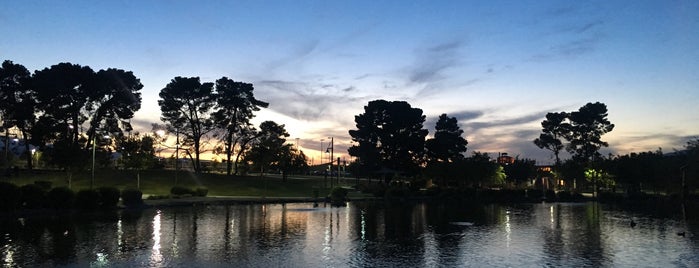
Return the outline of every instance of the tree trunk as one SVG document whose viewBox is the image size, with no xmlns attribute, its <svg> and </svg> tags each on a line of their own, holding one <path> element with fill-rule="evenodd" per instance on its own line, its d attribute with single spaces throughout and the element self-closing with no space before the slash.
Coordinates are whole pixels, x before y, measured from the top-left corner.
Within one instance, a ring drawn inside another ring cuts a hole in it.
<svg viewBox="0 0 699 268">
<path fill-rule="evenodd" d="M 231 175 L 232 171 L 232 167 L 231 158 L 233 151 L 233 141 L 232 143 L 233 138 L 233 134 L 234 133 L 230 132 L 227 134 L 226 141 L 226 146 L 227 166 L 227 175 Z"/>
<path fill-rule="evenodd" d="M 22 133 L 25 145 L 25 151 L 27 159 L 27 168 L 30 172 L 33 168 L 33 154 L 30 150 L 30 146 L 29 141 L 27 137 L 28 136 L 26 131 L 23 129 L 22 128 Z"/>
</svg>

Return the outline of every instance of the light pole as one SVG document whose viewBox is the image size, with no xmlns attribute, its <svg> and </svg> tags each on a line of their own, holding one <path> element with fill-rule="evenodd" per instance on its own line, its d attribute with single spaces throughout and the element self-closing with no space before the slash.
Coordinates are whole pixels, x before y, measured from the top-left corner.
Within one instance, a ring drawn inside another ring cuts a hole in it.
<svg viewBox="0 0 699 268">
<path fill-rule="evenodd" d="M 330 152 L 330 162 L 329 160 L 330 166 L 330 171 L 331 181 L 330 179 L 331 184 L 331 188 L 333 188 L 333 181 L 332 177 L 333 165 L 333 160 L 334 142 L 334 137 L 329 137 L 331 141 L 330 140 L 330 144 L 326 152 L 329 150 Z"/>
</svg>

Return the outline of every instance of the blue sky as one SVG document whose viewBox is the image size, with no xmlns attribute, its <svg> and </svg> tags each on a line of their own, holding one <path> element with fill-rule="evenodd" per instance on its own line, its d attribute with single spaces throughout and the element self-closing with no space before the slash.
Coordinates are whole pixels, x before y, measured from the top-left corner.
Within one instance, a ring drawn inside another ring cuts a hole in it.
<svg viewBox="0 0 699 268">
<path fill-rule="evenodd" d="M 159 122 L 158 92 L 175 76 L 199 76 L 204 81 L 213 81 L 223 76 L 254 84 L 257 98 L 270 102 L 270 107 L 259 114 L 256 121 L 273 120 L 286 126 L 292 141 L 297 137 L 303 150 L 318 161 L 321 138 L 335 137 L 338 152 L 344 152 L 350 141 L 348 130 L 354 128 L 354 117 L 373 99 L 404 100 L 424 111 L 428 118 L 425 127 L 432 130 L 437 116 L 444 113 L 458 118 L 469 144 L 469 151 L 506 152 L 547 163 L 552 161 L 550 152 L 536 148 L 531 142 L 540 133 L 540 124 L 547 112 L 574 111 L 588 102 L 600 101 L 608 105 L 610 119 L 617 127 L 602 138 L 611 144 L 604 152 L 623 153 L 662 149 L 667 152 L 682 148 L 688 139 L 699 136 L 699 1 L 682 1 L 267 1 L 22 1 L 4 1 L 0 10 L 0 58 L 12 60 L 34 70 L 67 61 L 99 69 L 111 67 L 133 71 L 143 84 L 143 107 L 133 121 L 149 132 L 151 123 Z"/>
</svg>

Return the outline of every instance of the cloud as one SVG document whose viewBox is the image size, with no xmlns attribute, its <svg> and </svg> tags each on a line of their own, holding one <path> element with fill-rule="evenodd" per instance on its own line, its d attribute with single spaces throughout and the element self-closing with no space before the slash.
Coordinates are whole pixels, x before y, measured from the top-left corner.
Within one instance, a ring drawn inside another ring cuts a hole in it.
<svg viewBox="0 0 699 268">
<path fill-rule="evenodd" d="M 462 129 L 463 122 L 472 120 L 480 117 L 485 113 L 482 111 L 455 111 L 457 112 L 446 113 L 448 117 L 456 118 L 459 125 Z M 434 116 L 427 116 L 423 126 L 431 132 L 429 133 L 434 133 L 437 120 L 439 119 L 439 114 Z"/>
<path fill-rule="evenodd" d="M 367 96 L 356 95 L 357 88 L 353 86 L 343 86 L 334 84 L 277 80 L 263 80 L 255 83 L 256 91 L 259 99 L 266 101 L 270 103 L 269 109 L 296 119 L 304 121 L 315 121 L 322 120 L 329 116 L 336 114 L 341 114 L 341 110 L 347 107 L 354 107 L 360 105 L 371 97 Z"/>
<path fill-rule="evenodd" d="M 607 23 L 601 17 L 605 16 L 599 12 L 602 10 L 596 5 L 592 4 L 579 5 L 575 4 L 565 4 L 567 5 L 553 7 L 540 14 L 542 19 L 540 22 L 548 24 L 549 32 L 543 34 L 538 38 L 550 43 L 550 45 L 546 46 L 544 51 L 535 52 L 529 59 L 535 61 L 546 61 L 569 58 L 587 54 L 594 52 L 606 35 L 603 26 Z"/>
<path fill-rule="evenodd" d="M 462 41 L 448 41 L 423 50 L 418 50 L 417 58 L 414 64 L 410 67 L 408 79 L 410 83 L 429 83 L 443 79 L 443 72 L 448 69 L 461 63 L 459 52 L 464 45 Z"/>
<path fill-rule="evenodd" d="M 266 66 L 268 70 L 274 70 L 286 67 L 293 63 L 298 63 L 305 60 L 317 50 L 320 44 L 320 41 L 316 39 L 312 39 L 300 44 L 295 47 L 293 47 L 291 52 L 283 57 L 279 59 L 268 62 Z"/>
<path fill-rule="evenodd" d="M 476 131 L 481 129 L 485 129 L 495 127 L 499 127 L 514 126 L 544 120 L 546 112 L 538 112 L 518 117 L 500 120 L 493 120 L 486 122 L 472 122 L 467 124 L 468 128 Z"/>
</svg>

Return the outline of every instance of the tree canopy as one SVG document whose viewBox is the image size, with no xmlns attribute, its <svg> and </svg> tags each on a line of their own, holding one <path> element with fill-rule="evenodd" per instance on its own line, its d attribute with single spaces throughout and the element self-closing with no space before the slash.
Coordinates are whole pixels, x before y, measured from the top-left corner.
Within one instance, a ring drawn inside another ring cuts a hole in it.
<svg viewBox="0 0 699 268">
<path fill-rule="evenodd" d="M 215 88 L 216 92 L 216 110 L 212 115 L 214 124 L 223 131 L 224 150 L 226 154 L 227 164 L 227 174 L 232 174 L 232 159 L 233 149 L 237 141 L 234 137 L 242 138 L 247 134 L 245 131 L 247 126 L 250 125 L 250 121 L 254 116 L 254 112 L 264 108 L 268 107 L 268 103 L 258 100 L 254 96 L 253 92 L 254 88 L 252 84 L 248 83 L 234 81 L 226 77 L 216 80 Z"/>
<path fill-rule="evenodd" d="M 607 108 L 605 104 L 598 102 L 585 104 L 577 111 L 569 112 L 547 113 L 546 120 L 542 121 L 542 132 L 539 137 L 533 141 L 539 148 L 551 150 L 554 154 L 556 159 L 556 166 L 560 165 L 559 153 L 564 148 L 578 161 L 586 165 L 593 161 L 593 157 L 600 157 L 598 150 L 602 147 L 607 147 L 608 143 L 601 140 L 601 136 L 613 130 L 614 126 L 607 118 Z M 565 146 L 561 138 L 565 139 L 568 143 Z"/>
<path fill-rule="evenodd" d="M 559 154 L 565 147 L 563 144 L 562 139 L 566 137 L 570 131 L 570 124 L 566 122 L 569 113 L 563 112 L 555 112 L 546 114 L 546 120 L 542 121 L 542 132 L 538 138 L 533 141 L 538 148 L 550 150 L 555 156 L 556 166 L 560 166 L 560 159 Z"/>
<path fill-rule="evenodd" d="M 364 113 L 356 116 L 355 120 L 357 129 L 348 131 L 352 138 L 358 144 L 349 148 L 349 154 L 358 157 L 361 166 L 369 170 L 377 170 L 382 168 L 395 170 L 408 175 L 416 175 L 419 171 L 424 158 L 424 150 L 425 138 L 428 132 L 423 126 L 425 118 L 421 109 L 411 107 L 406 101 L 396 101 L 374 100 L 364 107 Z"/>
<path fill-rule="evenodd" d="M 209 117 L 209 113 L 215 102 L 213 91 L 214 84 L 209 82 L 205 83 L 201 83 L 199 77 L 176 77 L 160 91 L 158 103 L 162 113 L 161 120 L 167 123 L 168 130 L 183 136 L 182 140 L 186 147 L 191 147 L 187 152 L 192 160 L 195 171 L 200 173 L 201 169 L 200 157 L 203 136 L 213 129 L 213 120 Z"/>
<path fill-rule="evenodd" d="M 448 117 L 447 114 L 440 115 L 435 127 L 435 133 L 433 138 L 429 139 L 425 142 L 426 154 L 429 161 L 449 162 L 458 160 L 464 158 L 464 153 L 466 152 L 468 143 L 466 139 L 462 137 L 463 132 L 458 125 L 457 119 L 453 117 Z"/>
</svg>

